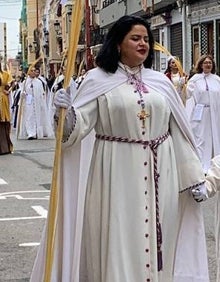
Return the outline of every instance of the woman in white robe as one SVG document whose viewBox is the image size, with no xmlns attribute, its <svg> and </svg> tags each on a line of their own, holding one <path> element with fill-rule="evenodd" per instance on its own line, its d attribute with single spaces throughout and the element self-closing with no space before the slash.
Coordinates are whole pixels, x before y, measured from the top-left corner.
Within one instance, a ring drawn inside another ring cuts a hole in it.
<svg viewBox="0 0 220 282">
<path fill-rule="evenodd" d="M 220 78 L 215 74 L 216 68 L 213 58 L 209 55 L 202 55 L 199 59 L 196 65 L 196 74 L 188 81 L 187 88 L 187 92 L 188 100 L 186 109 L 190 119 L 190 123 L 195 137 L 196 145 L 203 168 L 205 174 L 210 168 L 212 158 L 220 154 L 220 128 L 219 124 L 220 118 Z M 215 229 L 217 268 L 217 282 L 220 281 L 220 220 L 219 216 L 220 204 L 220 197 L 218 192 L 218 197 L 216 197 L 215 216 Z"/>
<path fill-rule="evenodd" d="M 196 145 L 203 167 L 204 173 L 206 173 L 210 166 L 211 159 L 215 156 L 220 154 L 220 128 L 219 124 L 220 118 L 220 77 L 215 74 L 216 69 L 214 59 L 209 55 L 203 55 L 198 61 L 196 67 L 196 73 L 188 82 L 186 90 L 187 92 L 187 97 L 190 98 L 187 104 L 187 111 L 189 114 L 190 122 L 193 132 L 195 139 Z"/>
<path fill-rule="evenodd" d="M 185 73 L 184 72 L 182 76 L 178 68 L 178 63 L 181 67 L 181 63 L 178 58 L 174 56 L 170 56 L 167 60 L 167 68 L 164 73 L 171 81 L 173 84 L 176 90 L 179 94 L 184 105 L 185 105 L 186 101 L 185 85 L 186 83 L 187 77 Z"/>
<path fill-rule="evenodd" d="M 89 71 L 80 88 L 72 106 L 67 111 L 64 127 L 62 159 L 59 184 L 60 190 L 54 256 L 51 282 L 133 282 L 139 281 L 168 282 L 209 282 L 204 227 L 200 203 L 196 202 L 207 198 L 204 174 L 195 150 L 193 140 L 180 98 L 169 79 L 165 75 L 150 69 L 153 57 L 153 37 L 148 25 L 142 18 L 124 15 L 112 28 L 96 60 L 98 67 Z M 43 282 L 46 256 L 47 222 L 34 266 L 31 278 L 32 282 Z M 61 88 L 55 99 L 58 115 L 60 106 L 67 108 L 71 103 L 71 97 Z M 128 55 L 135 67 L 132 68 L 124 56 L 129 49 L 134 56 Z M 192 189 L 198 189 L 197 197 Z M 208 190 L 213 191 L 212 184 Z"/>
</svg>

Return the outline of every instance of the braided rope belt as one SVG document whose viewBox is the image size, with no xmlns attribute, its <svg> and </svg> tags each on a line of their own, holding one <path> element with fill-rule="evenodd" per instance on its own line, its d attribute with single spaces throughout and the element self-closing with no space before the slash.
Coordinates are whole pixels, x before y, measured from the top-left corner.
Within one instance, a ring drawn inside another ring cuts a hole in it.
<svg viewBox="0 0 220 282">
<path fill-rule="evenodd" d="M 170 133 L 167 131 L 166 133 L 160 136 L 155 139 L 147 141 L 148 140 L 137 139 L 133 139 L 125 137 L 111 136 L 96 134 L 96 138 L 100 140 L 116 142 L 130 143 L 141 144 L 139 145 L 149 146 L 153 154 L 153 163 L 154 173 L 155 191 L 155 195 L 156 215 L 156 220 L 157 242 L 157 253 L 158 267 L 158 271 L 162 270 L 163 266 L 162 259 L 162 252 L 161 248 L 162 244 L 162 232 L 159 213 L 159 189 L 158 180 L 160 176 L 158 172 L 157 163 L 157 149 L 160 144 L 161 144 L 169 137 Z"/>
</svg>

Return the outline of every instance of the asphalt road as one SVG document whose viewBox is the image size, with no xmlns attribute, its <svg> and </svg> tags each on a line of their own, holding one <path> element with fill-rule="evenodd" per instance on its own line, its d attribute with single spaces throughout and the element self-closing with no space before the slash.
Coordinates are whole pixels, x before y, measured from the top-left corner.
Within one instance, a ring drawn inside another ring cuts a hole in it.
<svg viewBox="0 0 220 282">
<path fill-rule="evenodd" d="M 204 218 L 205 222 L 206 238 L 208 254 L 209 273 L 210 275 L 210 282 L 220 282 L 220 281 L 216 281 L 216 266 L 215 247 L 215 227 L 214 229 L 215 223 L 215 202 L 217 198 L 218 197 L 214 197 L 212 198 L 207 200 L 203 205 Z"/>
<path fill-rule="evenodd" d="M 43 226 L 47 215 L 49 194 L 49 189 L 51 181 L 55 144 L 55 140 L 17 140 L 13 131 L 12 136 L 14 147 L 14 153 L 10 155 L 1 155 L 0 158 L 0 246 L 0 282 L 22 282 L 29 281 L 30 275 L 37 249 L 40 239 Z"/>
<path fill-rule="evenodd" d="M 10 155 L 4 155 L 0 156 L 0 282 L 24 282 L 29 281 L 31 271 L 36 254 L 41 235 L 42 229 L 47 215 L 49 194 L 49 189 L 52 177 L 53 160 L 54 156 L 55 140 L 16 140 L 14 131 L 12 131 L 12 138 L 14 145 L 14 153 Z M 210 277 L 210 282 L 216 282 L 215 238 L 214 233 L 214 223 L 215 203 L 216 197 L 203 204 L 207 242 Z"/>
</svg>

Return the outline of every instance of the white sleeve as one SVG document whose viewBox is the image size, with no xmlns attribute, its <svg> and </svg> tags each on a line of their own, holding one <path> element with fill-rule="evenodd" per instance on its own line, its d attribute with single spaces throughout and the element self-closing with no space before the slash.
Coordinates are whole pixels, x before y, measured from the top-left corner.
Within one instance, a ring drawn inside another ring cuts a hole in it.
<svg viewBox="0 0 220 282">
<path fill-rule="evenodd" d="M 99 110 L 98 105 L 97 99 L 94 100 L 79 108 L 74 108 L 74 106 L 72 106 L 71 110 L 67 112 L 67 113 L 64 125 L 63 146 L 64 147 L 68 147 L 79 143 L 84 137 L 90 133 L 90 132 L 94 127 L 97 121 L 98 113 Z"/>
<path fill-rule="evenodd" d="M 218 155 L 212 159 L 211 162 L 211 166 L 209 170 L 208 171 L 206 178 L 206 183 L 205 183 L 207 188 L 208 196 L 211 197 L 215 195 L 217 191 L 220 191 L 220 155 Z"/>
<path fill-rule="evenodd" d="M 191 98 L 193 95 L 194 90 L 195 92 L 196 85 L 196 81 L 192 80 L 194 81 L 189 80 L 187 83 L 186 87 L 187 99 Z"/>
</svg>

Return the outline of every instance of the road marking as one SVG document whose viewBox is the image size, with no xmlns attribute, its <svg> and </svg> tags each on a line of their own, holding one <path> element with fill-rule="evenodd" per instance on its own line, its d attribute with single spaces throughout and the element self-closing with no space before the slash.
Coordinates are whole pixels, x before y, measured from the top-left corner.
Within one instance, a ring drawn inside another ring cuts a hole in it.
<svg viewBox="0 0 220 282">
<path fill-rule="evenodd" d="M 35 191 L 31 190 L 33 191 L 20 191 L 8 192 L 0 193 L 0 200 L 6 200 L 8 198 L 13 197 L 19 200 L 47 200 L 49 199 L 49 195 L 47 195 L 44 197 L 39 198 L 35 198 L 31 197 L 25 198 L 20 195 L 17 194 L 34 193 L 45 193 L 49 194 L 50 192 L 51 191 L 39 190 Z"/>
<path fill-rule="evenodd" d="M 19 246 L 24 247 L 25 247 L 28 246 L 26 247 L 31 246 L 39 246 L 40 244 L 41 243 L 33 242 L 31 243 L 25 243 L 19 244 Z"/>
<path fill-rule="evenodd" d="M 3 185 L 8 184 L 4 179 L 0 178 L 0 185 Z"/>
<path fill-rule="evenodd" d="M 41 206 L 32 206 L 32 207 L 41 217 L 42 218 L 46 218 L 47 216 L 47 210 L 45 209 Z M 21 247 L 27 247 L 38 246 L 41 244 L 37 242 L 31 242 L 29 243 L 22 243 L 18 245 Z"/>
<path fill-rule="evenodd" d="M 15 221 L 22 220 L 39 219 L 45 219 L 47 216 L 47 210 L 40 206 L 32 206 L 32 207 L 40 216 L 25 217 L 21 217 L 5 218 L 0 218 L 0 222 L 5 221 Z"/>
<path fill-rule="evenodd" d="M 40 216 L 35 216 L 31 217 L 21 217 L 7 218 L 0 218 L 0 222 L 3 221 L 13 221 L 24 220 L 37 219 L 41 219 L 44 217 Z"/>
<path fill-rule="evenodd" d="M 32 198 L 34 197 L 29 198 L 25 198 L 19 195 L 15 195 L 1 196 L 0 194 L 0 200 L 5 200 L 9 198 L 16 198 L 18 200 L 49 200 L 49 196 L 46 196 L 42 198 L 43 197 L 37 198 Z"/>
<path fill-rule="evenodd" d="M 47 210 L 45 209 L 41 206 L 32 206 L 32 207 L 42 218 L 46 218 L 47 216 Z"/>
</svg>

